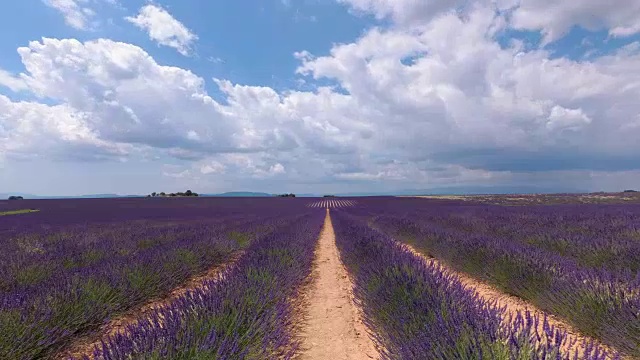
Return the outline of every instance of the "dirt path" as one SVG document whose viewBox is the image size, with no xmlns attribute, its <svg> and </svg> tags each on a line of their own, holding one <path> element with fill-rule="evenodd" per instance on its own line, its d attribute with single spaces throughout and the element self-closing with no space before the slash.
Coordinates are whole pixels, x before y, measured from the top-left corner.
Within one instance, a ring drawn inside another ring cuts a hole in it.
<svg viewBox="0 0 640 360">
<path fill-rule="evenodd" d="M 590 340 L 606 349 L 611 354 L 611 349 L 597 341 L 581 334 L 567 322 L 551 314 L 547 314 L 533 305 L 517 297 L 503 293 L 491 286 L 475 279 L 463 273 L 457 272 L 447 265 L 434 258 L 429 258 L 408 244 L 401 244 L 415 255 L 417 255 L 427 263 L 431 263 L 439 266 L 447 272 L 455 275 L 464 286 L 478 293 L 480 297 L 490 302 L 495 301 L 500 306 L 505 307 L 507 316 L 514 316 L 519 312 L 524 312 L 529 311 L 532 315 L 536 315 L 540 317 L 547 315 L 548 323 L 558 329 L 567 331 L 568 339 L 562 349 L 566 351 L 577 351 L 581 355 L 584 353 L 583 340 Z M 538 324 L 538 330 L 543 332 L 543 323 Z"/>
<path fill-rule="evenodd" d="M 346 270 L 340 260 L 338 250 L 335 243 L 335 236 L 328 208 L 324 226 L 319 241 L 314 260 L 313 281 L 304 295 L 306 306 L 304 311 L 305 321 L 301 327 L 302 343 L 302 352 L 298 359 L 307 360 L 318 360 L 322 359 L 343 360 L 376 359 L 380 358 L 373 342 L 368 334 L 366 326 L 362 323 L 360 312 L 353 301 L 352 286 Z"/>
<path fill-rule="evenodd" d="M 205 281 L 214 280 L 218 280 L 224 271 L 230 268 L 244 253 L 244 251 L 238 251 L 228 262 L 214 266 L 203 273 L 195 276 L 179 287 L 174 289 L 166 296 L 160 299 L 154 299 L 141 306 L 131 310 L 101 326 L 99 330 L 92 334 L 75 339 L 66 349 L 57 354 L 53 359 L 60 360 L 74 358 L 80 359 L 84 356 L 91 357 L 94 349 L 96 345 L 100 345 L 102 339 L 114 334 L 125 332 L 127 326 L 132 324 L 148 315 L 155 309 L 167 305 L 188 291 L 202 287 Z"/>
</svg>

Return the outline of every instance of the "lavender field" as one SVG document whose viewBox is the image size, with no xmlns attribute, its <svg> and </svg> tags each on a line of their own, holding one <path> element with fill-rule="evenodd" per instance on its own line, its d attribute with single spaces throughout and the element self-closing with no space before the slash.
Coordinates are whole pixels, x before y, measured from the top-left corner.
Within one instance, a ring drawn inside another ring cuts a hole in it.
<svg viewBox="0 0 640 360">
<path fill-rule="evenodd" d="M 323 301 L 328 310 L 325 322 L 330 335 L 337 323 L 331 317 L 331 296 L 324 298 L 318 288 L 317 267 L 326 265 L 317 257 L 319 236 L 329 236 L 350 283 L 347 289 L 327 289 L 350 296 L 355 315 L 367 330 L 353 333 L 375 344 L 376 354 L 367 356 L 384 359 L 640 359 L 640 204 L 534 203 L 519 204 L 461 200 L 381 197 L 333 200 L 294 198 L 171 198 L 71 200 L 29 200 L 0 203 L 0 240 L 0 359 L 312 359 L 307 345 L 328 348 L 345 345 L 305 331 L 310 316 L 307 309 Z M 509 307 L 479 290 L 486 288 L 527 305 L 527 310 Z M 349 337 L 340 333 L 351 355 L 357 354 L 357 347 L 348 348 Z"/>
</svg>

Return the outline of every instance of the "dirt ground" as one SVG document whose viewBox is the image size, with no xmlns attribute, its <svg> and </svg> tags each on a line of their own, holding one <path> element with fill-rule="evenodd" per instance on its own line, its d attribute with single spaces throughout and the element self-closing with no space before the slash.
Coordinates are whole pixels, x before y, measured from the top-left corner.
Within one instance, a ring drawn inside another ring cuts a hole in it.
<svg viewBox="0 0 640 360">
<path fill-rule="evenodd" d="M 379 358 L 378 352 L 368 333 L 367 329 L 361 320 L 360 310 L 356 306 L 353 300 L 352 287 L 348 274 L 340 260 L 338 250 L 335 243 L 335 236 L 328 209 L 324 227 L 322 231 L 316 251 L 314 263 L 313 280 L 304 296 L 306 300 L 306 307 L 304 311 L 305 318 L 301 327 L 302 352 L 296 359 L 311 360 L 329 359 L 336 360 L 345 360 L 374 359 Z"/>
</svg>

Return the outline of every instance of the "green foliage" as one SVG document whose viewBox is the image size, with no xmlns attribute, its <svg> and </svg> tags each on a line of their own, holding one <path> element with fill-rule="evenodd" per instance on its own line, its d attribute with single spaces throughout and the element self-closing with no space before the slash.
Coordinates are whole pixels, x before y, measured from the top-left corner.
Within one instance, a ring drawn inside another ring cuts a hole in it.
<svg viewBox="0 0 640 360">
<path fill-rule="evenodd" d="M 39 283 L 50 277 L 51 267 L 47 264 L 36 264 L 20 269 L 16 273 L 15 277 L 17 283 L 21 285 L 34 285 Z"/>
<path fill-rule="evenodd" d="M 139 266 L 127 270 L 127 277 L 130 289 L 141 298 L 147 298 L 153 296 L 157 293 L 159 280 L 157 273 L 150 269 Z"/>
<path fill-rule="evenodd" d="M 237 231 L 232 231 L 227 234 L 227 236 L 236 242 L 240 248 L 244 248 L 248 246 L 254 236 L 255 235 L 250 233 Z"/>
<path fill-rule="evenodd" d="M 0 216 L 4 216 L 15 215 L 24 214 L 38 212 L 40 211 L 36 209 L 21 209 L 19 210 L 12 210 L 8 211 L 0 212 Z"/>
<path fill-rule="evenodd" d="M 159 241 L 155 238 L 145 238 L 140 240 L 139 240 L 136 246 L 138 250 L 143 250 L 151 248 L 157 245 Z"/>
<path fill-rule="evenodd" d="M 181 262 L 186 265 L 190 268 L 194 269 L 198 267 L 200 263 L 199 258 L 194 252 L 187 249 L 179 249 L 175 252 L 177 261 Z"/>
</svg>

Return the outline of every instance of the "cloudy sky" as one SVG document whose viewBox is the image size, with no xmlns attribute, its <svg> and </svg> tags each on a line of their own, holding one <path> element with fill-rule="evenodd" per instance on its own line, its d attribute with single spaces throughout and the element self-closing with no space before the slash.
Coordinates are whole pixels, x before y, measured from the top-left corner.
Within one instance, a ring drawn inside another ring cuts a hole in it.
<svg viewBox="0 0 640 360">
<path fill-rule="evenodd" d="M 640 0 L 601 1 L 503 0 L 220 0 L 25 0 L 3 2 L 0 14 L 0 192 L 24 192 L 49 195 L 99 193 L 141 193 L 187 189 L 209 193 L 236 190 L 312 192 L 388 191 L 456 186 L 538 186 L 595 190 L 617 190 L 640 187 Z"/>
</svg>

